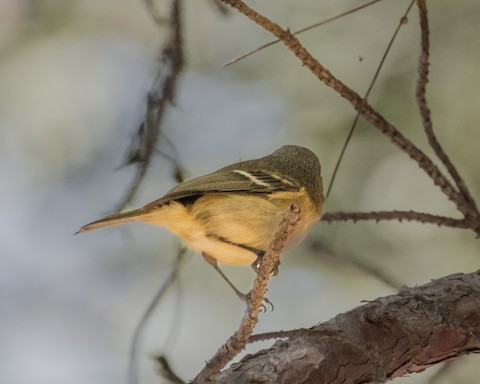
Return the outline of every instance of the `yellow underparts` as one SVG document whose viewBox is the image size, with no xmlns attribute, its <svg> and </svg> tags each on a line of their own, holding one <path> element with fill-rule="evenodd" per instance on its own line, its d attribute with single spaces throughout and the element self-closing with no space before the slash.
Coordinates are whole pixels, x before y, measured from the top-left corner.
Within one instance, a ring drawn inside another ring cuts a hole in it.
<svg viewBox="0 0 480 384">
<path fill-rule="evenodd" d="M 174 201 L 141 216 L 141 220 L 150 224 L 162 226 L 181 238 L 193 249 L 201 253 L 205 253 L 221 263 L 250 265 L 256 260 L 257 255 L 253 252 L 234 244 L 242 244 L 248 247 L 266 251 L 276 232 L 283 215 L 292 203 L 296 202 L 301 207 L 301 218 L 293 234 L 287 243 L 287 247 L 292 246 L 302 239 L 311 226 L 319 218 L 320 213 L 313 205 L 303 189 L 298 192 L 285 192 L 275 193 L 267 197 L 227 193 L 211 194 L 200 197 L 192 206 L 186 206 Z"/>
</svg>

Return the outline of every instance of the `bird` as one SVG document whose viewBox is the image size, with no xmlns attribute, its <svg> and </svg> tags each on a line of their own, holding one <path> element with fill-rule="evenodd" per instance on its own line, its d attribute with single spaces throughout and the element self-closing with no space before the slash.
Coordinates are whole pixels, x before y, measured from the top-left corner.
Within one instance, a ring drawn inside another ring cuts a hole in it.
<svg viewBox="0 0 480 384">
<path fill-rule="evenodd" d="M 324 201 L 320 162 L 317 156 L 307 148 L 295 145 L 285 145 L 268 155 L 257 159 L 243 161 L 232 164 L 213 172 L 181 183 L 169 191 L 162 197 L 138 209 L 121 213 L 116 213 L 82 226 L 77 233 L 134 222 L 142 222 L 163 227 L 183 240 L 190 248 L 200 253 L 209 264 L 213 266 L 232 288 L 240 298 L 245 299 L 245 295 L 238 291 L 218 267 L 218 263 L 257 266 L 270 244 L 287 209 L 293 204 L 297 204 L 300 209 L 300 218 L 293 233 L 287 240 L 285 249 L 290 248 L 303 239 L 310 228 L 321 217 Z"/>
</svg>

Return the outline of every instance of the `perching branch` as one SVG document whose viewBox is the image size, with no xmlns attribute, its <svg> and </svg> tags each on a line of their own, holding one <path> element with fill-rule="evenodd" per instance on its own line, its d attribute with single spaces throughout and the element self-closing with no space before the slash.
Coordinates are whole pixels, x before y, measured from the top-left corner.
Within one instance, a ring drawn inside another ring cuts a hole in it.
<svg viewBox="0 0 480 384">
<path fill-rule="evenodd" d="M 355 384 L 364 383 L 379 383 L 411 373 L 422 371 L 431 366 L 469 353 L 480 352 L 480 271 L 472 273 L 451 275 L 414 288 L 403 288 L 398 294 L 377 299 L 309 329 L 304 329 L 254 336 L 256 340 L 264 340 L 272 336 L 280 339 L 272 347 L 244 357 L 241 361 L 219 374 L 215 380 L 215 384 L 232 383 L 240 384 L 253 383 Z M 312 301 L 312 305 L 323 305 Z"/>
<path fill-rule="evenodd" d="M 248 296 L 247 308 L 238 330 L 234 333 L 208 362 L 204 368 L 197 376 L 193 382 L 197 384 L 203 384 L 212 381 L 214 377 L 218 374 L 223 367 L 245 348 L 256 324 L 260 313 L 262 309 L 269 280 L 278 270 L 280 255 L 288 238 L 293 232 L 300 218 L 301 212 L 297 204 L 293 204 L 285 214 L 273 239 L 268 250 L 262 258 L 259 266 L 257 272 L 253 287 Z"/>
</svg>

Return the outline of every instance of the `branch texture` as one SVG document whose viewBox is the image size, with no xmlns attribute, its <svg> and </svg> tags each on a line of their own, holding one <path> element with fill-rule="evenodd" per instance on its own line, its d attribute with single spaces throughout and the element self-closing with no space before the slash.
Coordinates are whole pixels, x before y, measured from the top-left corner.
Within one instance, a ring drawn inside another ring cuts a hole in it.
<svg viewBox="0 0 480 384">
<path fill-rule="evenodd" d="M 336 317 L 312 328 L 276 333 L 275 337 L 282 338 L 270 348 L 245 357 L 217 377 L 216 383 L 282 383 L 349 384 L 373 382 L 382 382 L 411 373 L 423 371 L 430 366 L 458 356 L 480 351 L 480 271 L 472 273 L 451 275 L 414 288 L 403 288 L 398 294 L 378 299 Z"/>
<path fill-rule="evenodd" d="M 417 163 L 420 168 L 430 177 L 435 185 L 453 202 L 469 223 L 472 230 L 480 237 L 480 227 L 478 223 L 478 212 L 461 191 L 460 192 L 441 171 L 435 163 L 418 147 L 398 130 L 394 125 L 389 122 L 364 99 L 357 93 L 337 78 L 312 55 L 289 30 L 284 28 L 257 12 L 240 0 L 221 0 L 228 4 L 263 28 L 271 33 L 285 45 L 318 79 L 348 101 L 358 113 L 378 129 L 413 160 Z M 420 66 L 422 72 L 419 88 L 419 95 L 421 99 L 425 89 L 423 82 L 427 80 L 428 68 L 424 61 L 426 55 L 422 55 Z M 424 123 L 430 113 L 424 111 Z M 424 49 L 428 49 L 428 45 L 423 44 Z M 424 43 L 426 37 L 424 29 Z"/>
<path fill-rule="evenodd" d="M 300 218 L 300 209 L 297 204 L 293 204 L 285 214 L 273 239 L 268 250 L 262 258 L 257 270 L 257 275 L 253 287 L 248 296 L 247 307 L 245 314 L 238 329 L 206 364 L 204 368 L 195 378 L 194 383 L 201 384 L 213 381 L 213 377 L 230 361 L 239 353 L 244 349 L 257 323 L 259 314 L 262 309 L 270 277 L 277 274 L 278 270 L 280 255 L 288 238 L 293 232 Z"/>
<path fill-rule="evenodd" d="M 371 220 L 377 222 L 381 220 L 395 220 L 400 222 L 405 221 L 415 221 L 423 223 L 428 223 L 455 228 L 459 228 L 466 229 L 471 228 L 471 223 L 466 220 L 434 215 L 426 213 L 413 211 L 397 211 L 382 211 L 360 212 L 327 212 L 322 217 L 322 221 L 330 223 L 336 221 L 351 221 L 355 222 L 361 220 Z"/>
</svg>

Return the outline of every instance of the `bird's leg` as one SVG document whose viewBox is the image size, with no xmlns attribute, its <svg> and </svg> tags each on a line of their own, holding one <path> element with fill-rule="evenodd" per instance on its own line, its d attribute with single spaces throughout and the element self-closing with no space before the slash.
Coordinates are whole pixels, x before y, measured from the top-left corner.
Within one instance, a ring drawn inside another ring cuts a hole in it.
<svg viewBox="0 0 480 384">
<path fill-rule="evenodd" d="M 232 289 L 240 300 L 247 303 L 248 301 L 248 294 L 245 294 L 239 291 L 235 286 L 227 277 L 219 267 L 216 259 L 204 253 L 202 253 L 202 255 L 206 262 L 212 266 Z"/>
</svg>

